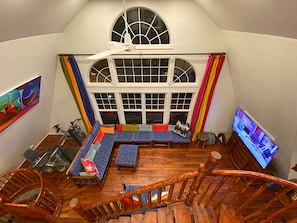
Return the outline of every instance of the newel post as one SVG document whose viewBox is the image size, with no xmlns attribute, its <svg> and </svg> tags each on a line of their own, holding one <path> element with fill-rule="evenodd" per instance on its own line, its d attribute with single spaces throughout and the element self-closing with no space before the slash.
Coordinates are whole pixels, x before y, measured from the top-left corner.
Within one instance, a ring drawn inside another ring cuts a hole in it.
<svg viewBox="0 0 297 223">
<path fill-rule="evenodd" d="M 82 217 L 86 220 L 91 223 L 93 222 L 91 217 L 87 214 L 84 212 L 83 208 L 80 204 L 78 198 L 72 198 L 69 203 L 69 206 L 73 209 Z"/>
<path fill-rule="evenodd" d="M 195 177 L 190 189 L 190 190 L 186 197 L 185 201 L 185 205 L 190 206 L 191 206 L 195 197 L 198 193 L 199 188 L 202 182 L 206 176 L 210 174 L 215 167 L 219 160 L 221 160 L 222 156 L 219 152 L 213 151 L 210 155 L 206 163 L 201 163 L 198 169 L 198 173 L 197 177 Z"/>
</svg>

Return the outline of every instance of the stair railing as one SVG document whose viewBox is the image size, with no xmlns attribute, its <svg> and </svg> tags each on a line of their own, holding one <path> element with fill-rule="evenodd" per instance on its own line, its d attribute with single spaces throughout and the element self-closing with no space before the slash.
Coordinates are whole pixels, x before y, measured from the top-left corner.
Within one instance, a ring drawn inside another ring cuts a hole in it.
<svg viewBox="0 0 297 223">
<path fill-rule="evenodd" d="M 73 198 L 70 202 L 70 206 L 80 215 L 89 222 L 97 222 L 102 219 L 114 218 L 124 214 L 128 214 L 140 211 L 157 208 L 178 202 L 184 202 L 185 205 L 191 206 L 194 202 L 204 207 L 210 208 L 218 213 L 222 205 L 226 206 L 236 218 L 242 219 L 242 222 L 253 222 L 262 223 L 269 222 L 276 219 L 284 219 L 289 222 L 292 220 L 285 217 L 289 210 L 297 211 L 293 208 L 297 207 L 297 200 L 289 199 L 287 195 L 297 190 L 297 184 L 269 175 L 250 171 L 236 170 L 218 170 L 214 169 L 217 162 L 221 159 L 221 155 L 216 152 L 212 152 L 208 160 L 205 164 L 201 164 L 197 171 L 187 173 L 162 181 L 130 191 L 107 198 L 91 204 L 81 203 L 77 198 Z M 164 196 L 164 187 L 167 192 Z"/>
</svg>

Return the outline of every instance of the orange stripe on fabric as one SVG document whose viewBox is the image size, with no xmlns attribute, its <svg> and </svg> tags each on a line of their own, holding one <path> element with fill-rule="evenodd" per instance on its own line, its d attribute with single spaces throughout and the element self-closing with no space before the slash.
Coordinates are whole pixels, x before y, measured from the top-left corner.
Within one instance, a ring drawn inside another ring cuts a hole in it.
<svg viewBox="0 0 297 223">
<path fill-rule="evenodd" d="M 203 101 L 199 112 L 199 116 L 194 130 L 192 139 L 196 139 L 197 137 L 202 128 L 204 118 L 205 120 L 206 112 L 208 101 L 212 87 L 213 84 L 216 76 L 216 70 L 218 65 L 219 59 L 219 58 L 220 57 L 216 56 L 211 70 L 209 79 L 205 92 L 203 99 Z"/>
<path fill-rule="evenodd" d="M 90 132 L 92 128 L 92 126 L 89 120 L 84 107 L 79 90 L 71 65 L 68 59 L 68 57 L 64 57 L 64 59 L 69 75 L 75 96 L 75 98 L 77 102 L 78 106 L 82 116 L 82 118 L 85 124 L 85 126 L 88 132 Z"/>
</svg>

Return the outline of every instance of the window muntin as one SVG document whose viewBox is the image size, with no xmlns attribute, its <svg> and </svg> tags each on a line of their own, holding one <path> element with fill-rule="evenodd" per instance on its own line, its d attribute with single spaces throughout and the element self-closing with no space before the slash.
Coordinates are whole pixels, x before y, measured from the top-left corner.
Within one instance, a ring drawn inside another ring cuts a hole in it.
<svg viewBox="0 0 297 223">
<path fill-rule="evenodd" d="M 109 83 L 112 81 L 109 68 L 108 63 L 106 59 L 104 59 L 96 62 L 92 67 L 90 72 L 89 77 L 90 82 L 100 82 L 104 83 L 105 82 Z"/>
<path fill-rule="evenodd" d="M 172 94 L 171 103 L 171 110 L 179 110 L 184 109 L 188 110 L 190 107 L 191 102 L 192 98 L 192 93 L 174 93 Z"/>
<path fill-rule="evenodd" d="M 123 109 L 127 110 L 128 109 L 141 109 L 142 104 L 141 101 L 141 94 L 139 93 L 122 93 L 121 95 L 122 99 Z"/>
<path fill-rule="evenodd" d="M 94 93 L 95 99 L 97 103 L 98 109 L 100 110 L 104 110 L 117 109 L 117 106 L 115 98 L 114 93 Z"/>
<path fill-rule="evenodd" d="M 127 10 L 127 14 L 128 32 L 130 33 L 133 44 L 169 44 L 170 42 L 169 33 L 167 28 L 165 24 L 161 18 L 156 14 L 148 9 L 144 8 L 133 8 Z M 126 32 L 125 26 L 124 13 L 118 18 L 113 28 L 111 37 L 112 41 L 124 42 L 124 36 Z"/>
<path fill-rule="evenodd" d="M 162 83 L 167 82 L 168 67 L 168 63 L 169 59 L 167 58 L 158 58 L 154 59 L 115 59 L 118 81 L 121 83 Z"/>
<path fill-rule="evenodd" d="M 163 93 L 147 93 L 145 94 L 146 108 L 148 110 L 155 110 L 164 109 L 165 101 L 165 94 Z"/>
<path fill-rule="evenodd" d="M 173 82 L 182 82 L 184 83 L 195 82 L 195 73 L 193 68 L 191 64 L 190 65 L 187 61 L 180 59 L 176 59 L 175 62 L 174 74 L 173 78 Z"/>
<path fill-rule="evenodd" d="M 191 105 L 191 100 L 198 87 L 197 78 L 193 66 L 188 62 L 173 55 L 168 55 L 156 56 L 143 54 L 139 56 L 125 54 L 125 58 L 122 59 L 117 56 L 110 55 L 108 62 L 107 59 L 98 61 L 93 65 L 89 73 L 89 83 L 93 83 L 90 87 L 98 108 L 98 117 L 101 118 L 103 123 L 118 122 L 130 124 L 137 123 L 166 123 L 175 124 L 178 116 L 181 119 L 187 119 Z M 143 8 L 134 8 L 127 11 L 129 31 L 133 44 L 170 44 L 169 33 L 166 26 L 160 17 L 150 10 Z M 111 37 L 112 41 L 124 42 L 125 24 L 123 14 L 118 19 L 113 27 Z M 96 83 L 112 83 L 108 85 L 96 85 Z M 191 85 L 181 85 L 178 83 L 185 83 Z M 104 93 L 108 90 L 114 93 Z"/>
</svg>

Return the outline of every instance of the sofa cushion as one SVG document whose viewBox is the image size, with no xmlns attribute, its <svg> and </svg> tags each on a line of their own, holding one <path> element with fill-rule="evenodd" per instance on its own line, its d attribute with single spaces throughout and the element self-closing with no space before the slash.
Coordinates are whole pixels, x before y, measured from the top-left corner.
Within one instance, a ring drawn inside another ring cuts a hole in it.
<svg viewBox="0 0 297 223">
<path fill-rule="evenodd" d="M 117 124 L 116 127 L 116 131 L 118 132 L 122 132 L 123 130 L 123 125 L 121 124 Z"/>
<path fill-rule="evenodd" d="M 106 134 L 114 134 L 115 132 L 115 131 L 114 127 L 100 127 L 100 131 L 101 131 Z"/>
<path fill-rule="evenodd" d="M 139 127 L 139 131 L 152 131 L 152 125 L 138 125 Z"/>
<path fill-rule="evenodd" d="M 124 132 L 117 132 L 116 134 L 115 141 L 118 143 L 132 143 L 134 140 L 134 132 L 132 132 L 126 131 L 128 132 L 122 131 Z"/>
<path fill-rule="evenodd" d="M 137 143 L 147 143 L 152 141 L 152 132 L 150 131 L 137 131 L 139 132 L 135 132 L 134 135 L 134 142 Z"/>
<path fill-rule="evenodd" d="M 84 158 L 89 160 L 93 160 L 97 151 L 95 145 L 93 144 L 91 144 L 91 146 L 89 150 Z"/>
<path fill-rule="evenodd" d="M 168 124 L 153 124 L 152 128 L 154 132 L 164 132 L 168 131 Z"/>
<path fill-rule="evenodd" d="M 123 127 L 123 131 L 133 131 L 134 132 L 139 130 L 139 129 L 138 125 L 130 124 L 124 124 Z"/>
<path fill-rule="evenodd" d="M 97 135 L 93 142 L 95 144 L 97 142 L 99 142 L 99 144 L 102 140 L 104 136 L 104 132 L 100 130 Z"/>
</svg>

